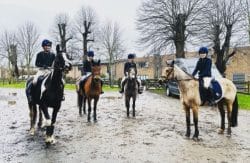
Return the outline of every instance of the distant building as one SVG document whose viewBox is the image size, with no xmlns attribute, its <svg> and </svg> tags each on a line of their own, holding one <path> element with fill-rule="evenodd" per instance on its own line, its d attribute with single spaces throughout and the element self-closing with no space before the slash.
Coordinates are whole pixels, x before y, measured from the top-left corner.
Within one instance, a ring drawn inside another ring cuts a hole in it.
<svg viewBox="0 0 250 163">
<path fill-rule="evenodd" d="M 169 55 L 153 56 L 147 56 L 135 58 L 135 62 L 137 63 L 138 75 L 139 78 L 143 79 L 147 79 L 158 78 L 162 76 L 163 71 L 167 61 L 175 59 L 175 55 L 173 54 L 167 54 Z M 233 76 L 236 76 L 240 74 L 244 76 L 245 76 L 245 80 L 250 80 L 250 47 L 241 47 L 243 48 L 238 48 L 237 54 L 230 59 L 228 63 L 226 73 L 226 77 L 230 79 L 231 80 L 233 80 Z M 122 78 L 124 74 L 123 73 L 124 63 L 128 60 L 120 60 L 115 63 L 115 64 L 113 68 L 114 73 L 111 73 L 115 76 L 115 80 L 116 79 Z M 67 76 L 72 78 L 75 79 L 81 76 L 82 63 L 78 61 L 78 62 L 73 63 L 73 67 L 72 69 Z M 105 75 L 107 78 L 108 74 L 108 63 L 104 61 L 101 65 L 102 71 L 101 69 L 101 74 Z M 198 53 L 196 52 L 186 52 L 186 56 L 187 58 L 194 57 L 199 57 Z M 209 56 L 213 59 L 214 61 L 214 56 Z"/>
</svg>

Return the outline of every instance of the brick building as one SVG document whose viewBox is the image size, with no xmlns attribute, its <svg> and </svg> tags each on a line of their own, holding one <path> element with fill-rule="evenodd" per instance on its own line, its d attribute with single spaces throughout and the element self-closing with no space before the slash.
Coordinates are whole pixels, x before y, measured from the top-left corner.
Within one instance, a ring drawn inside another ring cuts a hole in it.
<svg viewBox="0 0 250 163">
<path fill-rule="evenodd" d="M 135 58 L 135 62 L 137 63 L 138 75 L 139 78 L 143 79 L 147 79 L 158 78 L 162 76 L 162 71 L 166 65 L 166 61 L 175 59 L 175 55 L 173 54 L 169 54 L 171 55 L 151 56 L 147 56 Z M 229 60 L 227 67 L 226 76 L 231 80 L 233 80 L 233 76 L 239 74 L 244 75 L 246 80 L 250 81 L 250 47 L 241 47 L 243 48 L 238 48 L 237 54 Z M 115 64 L 113 68 L 113 74 L 116 80 L 123 77 L 123 70 L 124 64 L 127 60 L 120 60 L 115 63 Z M 75 79 L 81 75 L 80 68 L 82 65 L 78 63 L 79 64 L 73 64 L 73 69 L 67 76 Z M 101 73 L 107 77 L 108 73 L 107 62 L 103 62 L 102 64 L 102 68 Z M 185 57 L 199 57 L 197 52 L 187 52 Z M 212 58 L 213 60 L 213 55 Z"/>
</svg>

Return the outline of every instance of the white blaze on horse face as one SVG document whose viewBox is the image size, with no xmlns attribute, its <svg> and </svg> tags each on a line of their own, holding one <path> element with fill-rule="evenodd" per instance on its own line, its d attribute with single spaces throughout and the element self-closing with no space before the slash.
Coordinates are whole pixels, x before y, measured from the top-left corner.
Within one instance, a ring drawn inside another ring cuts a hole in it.
<svg viewBox="0 0 250 163">
<path fill-rule="evenodd" d="M 62 55 L 64 59 L 65 63 L 65 65 L 69 67 L 71 65 L 69 64 L 73 64 L 71 62 L 67 57 L 66 53 L 63 52 Z"/>
<path fill-rule="evenodd" d="M 135 69 L 131 68 L 133 69 L 130 69 L 129 77 L 131 78 L 135 78 Z"/>
</svg>

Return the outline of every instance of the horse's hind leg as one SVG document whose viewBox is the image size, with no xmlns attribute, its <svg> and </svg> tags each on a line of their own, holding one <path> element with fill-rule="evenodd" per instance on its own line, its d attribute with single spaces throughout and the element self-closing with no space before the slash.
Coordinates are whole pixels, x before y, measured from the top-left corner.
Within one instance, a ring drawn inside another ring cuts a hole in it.
<svg viewBox="0 0 250 163">
<path fill-rule="evenodd" d="M 77 92 L 77 98 L 78 96 L 77 101 L 79 109 L 79 114 L 81 117 L 82 113 L 82 108 L 83 96 L 79 94 L 81 93 L 79 92 Z"/>
<path fill-rule="evenodd" d="M 184 107 L 183 105 L 186 115 L 186 132 L 185 136 L 188 137 L 190 137 L 191 130 L 190 127 L 190 108 L 184 105 Z"/>
<path fill-rule="evenodd" d="M 97 116 L 96 111 L 97 107 L 97 103 L 99 99 L 99 97 L 98 97 L 94 99 L 94 113 L 93 117 L 95 122 L 97 121 Z"/>
<path fill-rule="evenodd" d="M 85 115 L 86 113 L 86 101 L 87 99 L 84 95 L 83 100 L 83 111 Z"/>
<path fill-rule="evenodd" d="M 30 114 L 30 135 L 34 135 L 35 133 L 35 126 L 37 115 L 36 105 L 34 104 L 29 104 Z"/>
<path fill-rule="evenodd" d="M 198 106 L 193 106 L 192 110 L 193 108 L 193 118 L 195 130 L 195 132 L 193 136 L 194 139 L 198 139 L 199 134 L 198 125 Z"/>
<path fill-rule="evenodd" d="M 44 127 L 43 122 L 43 116 L 41 108 L 39 106 L 39 119 L 38 126 L 39 128 L 43 128 Z"/>
<path fill-rule="evenodd" d="M 133 97 L 133 117 L 135 117 L 135 105 L 136 97 Z"/>
<path fill-rule="evenodd" d="M 90 118 L 91 110 L 91 99 L 89 98 L 87 98 L 88 102 L 88 119 L 87 117 L 88 122 L 90 122 Z"/>
<path fill-rule="evenodd" d="M 227 104 L 227 112 L 228 126 L 227 133 L 230 137 L 231 133 L 231 120 L 232 116 L 231 118 L 232 112 L 232 106 L 233 104 L 232 103 L 228 101 Z"/>
<path fill-rule="evenodd" d="M 130 103 L 129 105 L 130 98 L 129 97 L 125 97 L 125 103 L 127 111 L 127 117 L 129 117 L 129 109 Z"/>
<path fill-rule="evenodd" d="M 221 125 L 220 129 L 218 133 L 221 134 L 223 134 L 225 129 L 225 111 L 223 106 L 223 102 L 221 100 L 218 104 L 218 108 L 220 112 L 221 118 Z"/>
</svg>

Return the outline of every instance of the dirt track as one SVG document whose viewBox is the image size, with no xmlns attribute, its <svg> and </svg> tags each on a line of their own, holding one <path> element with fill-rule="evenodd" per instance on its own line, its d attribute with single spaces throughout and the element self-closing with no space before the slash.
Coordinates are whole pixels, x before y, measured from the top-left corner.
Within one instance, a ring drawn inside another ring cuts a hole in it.
<svg viewBox="0 0 250 163">
<path fill-rule="evenodd" d="M 97 113 L 98 119 L 97 123 L 87 123 L 87 116 L 80 117 L 76 105 L 76 96 L 74 91 L 66 91 L 66 99 L 63 103 L 57 119 L 57 123 L 55 128 L 56 144 L 46 148 L 44 141 L 44 131 L 37 130 L 33 137 L 28 134 L 29 122 L 28 109 L 24 91 L 20 89 L 0 89 L 0 128 L 1 132 L 0 139 L 0 162 L 30 162 L 34 163 L 55 162 L 114 162 L 215 162 L 250 162 L 250 112 L 240 110 L 239 115 L 239 127 L 232 129 L 232 134 L 231 138 L 216 133 L 220 123 L 220 118 L 218 110 L 203 106 L 200 110 L 199 127 L 201 140 L 198 142 L 185 138 L 185 120 L 184 113 L 180 104 L 179 99 L 165 97 L 147 92 L 140 96 L 137 101 L 136 110 L 136 118 L 127 118 L 123 99 L 117 92 L 106 92 L 101 98 L 98 104 L 98 109 Z M 7 101 L 16 101 L 16 104 L 10 103 Z M 17 92 L 16 97 L 11 93 Z"/>
</svg>

